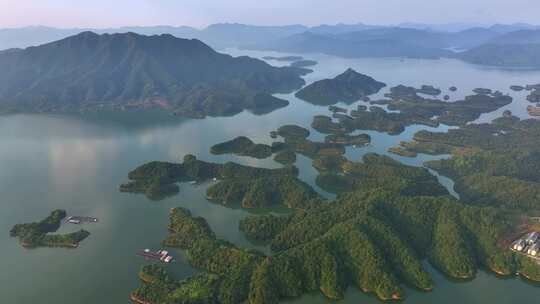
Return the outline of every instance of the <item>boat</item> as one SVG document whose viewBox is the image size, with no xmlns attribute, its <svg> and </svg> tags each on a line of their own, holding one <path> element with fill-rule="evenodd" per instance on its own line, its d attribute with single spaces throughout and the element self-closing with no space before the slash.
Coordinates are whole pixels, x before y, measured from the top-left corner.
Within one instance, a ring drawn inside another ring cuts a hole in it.
<svg viewBox="0 0 540 304">
<path fill-rule="evenodd" d="M 149 249 L 145 249 L 140 251 L 139 252 L 138 250 L 137 255 L 143 257 L 147 259 L 159 260 L 165 263 L 169 263 L 173 261 L 173 257 L 171 256 L 167 250 L 162 249 L 154 252 Z"/>
<path fill-rule="evenodd" d="M 98 221 L 98 219 L 93 217 L 77 216 L 70 216 L 64 221 L 67 223 L 74 224 L 93 223 L 97 223 Z"/>
</svg>

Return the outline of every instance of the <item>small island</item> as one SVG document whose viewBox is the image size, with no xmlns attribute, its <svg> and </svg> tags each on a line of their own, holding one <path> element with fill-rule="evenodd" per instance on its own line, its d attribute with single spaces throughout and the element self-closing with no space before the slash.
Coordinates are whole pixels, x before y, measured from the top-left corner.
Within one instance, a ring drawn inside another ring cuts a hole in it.
<svg viewBox="0 0 540 304">
<path fill-rule="evenodd" d="M 49 216 L 39 222 L 35 222 L 22 224 L 16 224 L 10 231 L 10 236 L 18 238 L 22 246 L 27 248 L 46 247 L 55 247 L 74 248 L 78 247 L 79 243 L 88 237 L 91 234 L 85 230 L 80 230 L 76 232 L 64 234 L 49 234 L 57 231 L 60 227 L 62 221 L 66 216 L 66 210 L 54 210 Z"/>
<path fill-rule="evenodd" d="M 256 144 L 248 138 L 244 136 L 239 136 L 232 140 L 217 144 L 211 147 L 211 153 L 216 155 L 225 154 L 235 154 L 243 156 L 247 156 L 255 158 L 262 159 L 270 157 L 273 153 L 272 147 L 268 145 L 260 144 Z"/>
<path fill-rule="evenodd" d="M 343 73 L 332 79 L 326 79 L 315 82 L 305 87 L 296 93 L 296 97 L 311 103 L 318 105 L 332 105 L 341 102 L 351 103 L 359 100 L 364 97 L 374 94 L 387 85 L 366 75 L 360 74 L 352 69 L 348 69 Z"/>
</svg>

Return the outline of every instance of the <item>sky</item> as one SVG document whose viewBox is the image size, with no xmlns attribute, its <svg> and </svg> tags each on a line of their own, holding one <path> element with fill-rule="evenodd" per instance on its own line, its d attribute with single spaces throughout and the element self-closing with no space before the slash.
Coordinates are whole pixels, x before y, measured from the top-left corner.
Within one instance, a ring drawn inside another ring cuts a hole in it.
<svg viewBox="0 0 540 304">
<path fill-rule="evenodd" d="M 522 22 L 537 24 L 540 10 L 540 0 L 0 0 L 0 27 L 18 27 L 36 25 L 42 25 L 58 27 L 88 27 L 99 28 L 125 26 L 172 25 L 187 25 L 201 28 L 213 23 L 228 22 L 263 25 L 274 25 L 297 24 L 311 25 L 345 23 L 390 24 L 397 24 L 405 22 L 413 22 L 439 24 L 456 22 L 485 24 Z"/>
</svg>

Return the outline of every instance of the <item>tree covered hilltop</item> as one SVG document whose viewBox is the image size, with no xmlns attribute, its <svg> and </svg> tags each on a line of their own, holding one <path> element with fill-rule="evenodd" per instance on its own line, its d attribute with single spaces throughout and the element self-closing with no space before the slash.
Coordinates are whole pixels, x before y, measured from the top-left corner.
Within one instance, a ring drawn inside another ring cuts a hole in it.
<svg viewBox="0 0 540 304">
<path fill-rule="evenodd" d="M 351 69 L 349 69 L 332 79 L 326 79 L 315 82 L 307 86 L 295 94 L 299 98 L 314 104 L 321 105 L 331 105 L 340 101 L 350 103 L 359 100 L 359 99 L 376 93 L 387 85 L 366 75 L 361 74 Z"/>
<path fill-rule="evenodd" d="M 181 116 L 197 117 L 233 115 L 247 109 L 255 113 L 265 113 L 288 105 L 287 101 L 271 96 L 272 93 L 289 92 L 302 86 L 305 82 L 300 76 L 310 71 L 295 67 L 273 67 L 263 61 L 247 57 L 234 57 L 217 52 L 199 40 L 180 39 L 170 35 L 147 36 L 131 33 L 98 35 L 92 32 L 84 32 L 64 39 L 35 47 L 0 52 L 0 111 L 51 112 L 70 112 L 159 108 Z"/>
</svg>

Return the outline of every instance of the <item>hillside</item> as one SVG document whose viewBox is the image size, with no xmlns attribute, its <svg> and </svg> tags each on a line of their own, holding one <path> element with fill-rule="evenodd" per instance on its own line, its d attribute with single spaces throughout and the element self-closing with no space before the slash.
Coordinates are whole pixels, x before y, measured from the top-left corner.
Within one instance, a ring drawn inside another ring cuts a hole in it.
<svg viewBox="0 0 540 304">
<path fill-rule="evenodd" d="M 99 35 L 91 32 L 84 32 L 55 42 L 22 50 L 12 50 L 0 52 L 0 106 L 3 112 L 10 110 L 40 112 L 93 110 L 97 108 L 110 108 L 115 109 L 161 107 L 180 115 L 202 117 L 209 115 L 231 115 L 247 109 L 257 112 L 266 112 L 270 109 L 285 106 L 286 102 L 268 95 L 275 92 L 286 92 L 300 87 L 305 82 L 299 77 L 306 71 L 298 68 L 276 68 L 256 59 L 245 57 L 236 58 L 216 52 L 201 41 L 176 38 L 172 35 L 144 36 L 132 33 Z"/>
<path fill-rule="evenodd" d="M 343 73 L 332 79 L 325 79 L 312 83 L 296 93 L 296 96 L 311 103 L 319 105 L 331 105 L 341 101 L 351 103 L 369 95 L 376 93 L 387 84 L 377 81 L 371 77 L 358 73 L 352 69 L 348 69 Z"/>
<path fill-rule="evenodd" d="M 521 67 L 540 68 L 540 43 L 528 44 L 523 43 L 509 44 L 498 44 L 494 43 L 480 46 L 459 54 L 457 57 L 463 60 L 474 64 L 495 66 L 508 67 Z"/>
<path fill-rule="evenodd" d="M 446 56 L 452 52 L 435 47 L 424 46 L 408 42 L 401 39 L 395 39 L 386 35 L 372 35 L 368 34 L 375 30 L 367 30 L 365 31 L 348 33 L 336 35 L 329 35 L 317 34 L 310 32 L 292 35 L 288 37 L 255 45 L 246 46 L 247 48 L 285 52 L 310 53 L 322 53 L 342 57 L 351 58 L 374 57 L 395 57 L 426 58 L 433 59 Z"/>
</svg>

